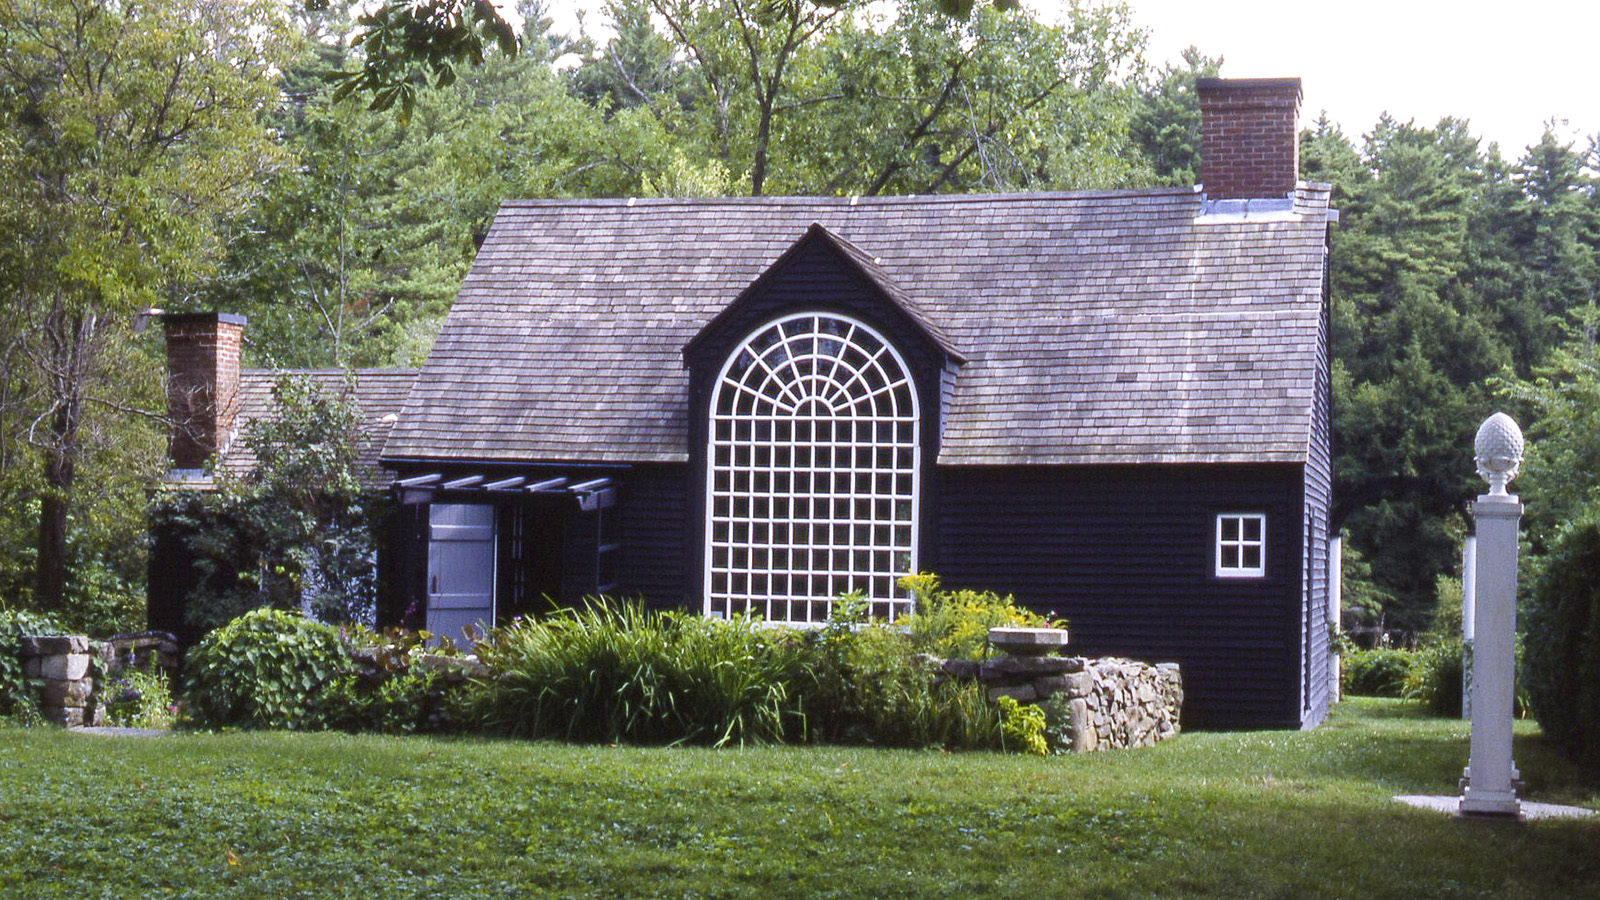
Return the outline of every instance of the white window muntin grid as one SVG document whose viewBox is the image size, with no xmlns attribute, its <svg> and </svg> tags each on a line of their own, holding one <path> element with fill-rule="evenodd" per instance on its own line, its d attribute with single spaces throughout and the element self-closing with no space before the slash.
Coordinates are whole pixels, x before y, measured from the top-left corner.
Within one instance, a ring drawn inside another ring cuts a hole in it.
<svg viewBox="0 0 1600 900">
<path fill-rule="evenodd" d="M 1258 513 L 1227 513 L 1217 515 L 1215 534 L 1215 573 L 1217 577 L 1263 577 L 1265 573 L 1265 515 Z"/>
<path fill-rule="evenodd" d="M 836 595 L 860 589 L 876 615 L 892 617 L 910 609 L 910 597 L 895 583 L 898 575 L 915 570 L 920 453 L 918 403 L 904 360 L 880 333 L 850 317 L 827 313 L 803 313 L 783 317 L 758 328 L 729 356 L 718 376 L 711 399 L 706 488 L 705 613 L 718 616 L 753 612 L 778 623 L 813 624 L 826 621 Z"/>
</svg>

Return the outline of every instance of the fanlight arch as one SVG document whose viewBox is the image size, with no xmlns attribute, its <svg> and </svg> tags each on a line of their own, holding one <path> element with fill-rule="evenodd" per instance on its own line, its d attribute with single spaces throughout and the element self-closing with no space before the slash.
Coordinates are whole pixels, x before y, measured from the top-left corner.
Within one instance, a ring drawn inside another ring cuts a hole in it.
<svg viewBox="0 0 1600 900">
<path fill-rule="evenodd" d="M 774 622 L 809 624 L 826 622 L 839 595 L 858 592 L 875 617 L 893 618 L 910 609 L 911 599 L 896 583 L 899 576 L 916 570 L 920 469 L 920 404 L 904 358 L 879 332 L 862 322 L 841 314 L 814 312 L 785 316 L 759 327 L 735 348 L 717 377 L 710 401 L 706 489 L 704 610 L 710 616 L 757 615 Z"/>
</svg>

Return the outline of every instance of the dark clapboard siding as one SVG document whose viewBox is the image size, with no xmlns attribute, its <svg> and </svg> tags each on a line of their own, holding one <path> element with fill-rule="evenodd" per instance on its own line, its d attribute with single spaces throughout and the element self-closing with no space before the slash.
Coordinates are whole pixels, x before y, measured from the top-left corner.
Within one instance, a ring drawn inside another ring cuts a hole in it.
<svg viewBox="0 0 1600 900">
<path fill-rule="evenodd" d="M 1318 355 L 1308 456 L 1304 474 L 1309 557 L 1304 595 L 1306 632 L 1303 636 L 1306 697 L 1303 704 L 1302 726 L 1312 727 L 1320 723 L 1326 715 L 1331 700 L 1332 684 L 1329 609 L 1329 538 L 1332 486 L 1330 434 L 1331 428 L 1331 392 L 1329 362 L 1329 322 L 1327 305 L 1325 301 L 1318 336 Z"/>
<path fill-rule="evenodd" d="M 1184 724 L 1205 727 L 1291 727 L 1300 725 L 1301 512 L 1302 468 L 1294 465 L 1141 466 L 939 467 L 941 506 L 936 553 L 924 555 L 949 587 L 1013 593 L 1022 604 L 1069 618 L 1072 652 L 1085 655 L 1122 655 L 1148 661 L 1178 661 L 1185 680 Z M 1258 580 L 1214 578 L 1214 516 L 1226 512 L 1264 512 L 1267 516 L 1267 576 Z"/>
<path fill-rule="evenodd" d="M 685 466 L 664 464 L 634 467 L 623 476 L 619 506 L 613 511 L 617 516 L 617 538 L 622 545 L 618 571 L 619 596 L 642 598 L 648 605 L 658 608 L 699 608 L 686 595 L 686 570 L 699 559 L 698 550 L 690 555 L 684 528 L 689 477 Z"/>
</svg>

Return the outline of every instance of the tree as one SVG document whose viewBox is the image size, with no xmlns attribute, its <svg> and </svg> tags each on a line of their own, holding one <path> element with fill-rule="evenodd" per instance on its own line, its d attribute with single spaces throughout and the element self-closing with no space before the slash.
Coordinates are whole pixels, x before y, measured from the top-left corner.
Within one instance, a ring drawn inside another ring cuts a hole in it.
<svg viewBox="0 0 1600 900">
<path fill-rule="evenodd" d="M 1047 25 L 1022 12 L 1001 14 L 985 8 L 958 20 L 909 1 L 887 10 L 820 8 L 803 0 L 774 5 L 749 5 L 737 0 L 622 0 L 609 6 L 619 34 L 588 58 L 574 78 L 578 91 L 610 100 L 609 114 L 657 134 L 657 144 L 668 147 L 666 181 L 706 186 L 725 178 L 728 193 L 880 194 L 1032 187 L 1120 185 L 1142 179 L 1146 170 L 1125 137 L 1134 96 L 1117 82 L 1137 68 L 1144 35 L 1131 27 L 1127 7 L 1073 3 L 1064 26 Z M 647 5 L 667 27 L 664 34 L 651 33 Z"/>
<path fill-rule="evenodd" d="M 338 394 L 325 391 L 307 377 L 282 376 L 272 388 L 277 418 L 252 421 L 244 438 L 257 463 L 243 477 L 222 473 L 215 492 L 174 492 L 167 497 L 156 515 L 180 527 L 172 530 L 186 535 L 199 579 L 186 617 L 199 628 L 215 627 L 257 607 L 310 611 L 325 621 L 372 623 L 375 614 L 377 578 L 374 495 L 361 486 L 354 470 L 365 440 L 351 379 Z"/>
<path fill-rule="evenodd" d="M 755 197 L 765 192 L 776 121 L 791 100 L 799 101 L 792 78 L 797 56 L 844 19 L 848 8 L 843 2 L 823 7 L 806 0 L 774 0 L 752 4 L 741 0 L 650 0 L 651 11 L 665 20 L 673 39 L 689 59 L 699 95 L 696 106 L 709 117 L 716 156 L 725 162 L 749 160 L 748 192 Z"/>
<path fill-rule="evenodd" d="M 427 86 L 444 87 L 456 82 L 460 68 L 482 66 L 493 51 L 513 57 L 521 46 L 514 29 L 490 0 L 389 0 L 360 16 L 361 31 L 356 40 L 363 50 L 360 68 L 337 74 L 338 98 L 360 93 L 371 97 L 370 110 L 385 111 L 399 102 L 402 121 L 409 118 L 422 89 Z M 758 0 L 748 5 L 752 13 L 763 18 L 832 18 L 843 8 L 860 4 L 857 0 Z M 963 19 L 973 14 L 975 0 L 934 0 L 934 5 L 947 16 Z M 1016 10 L 1019 0 L 992 0 L 994 10 Z M 305 0 L 308 10 L 326 9 L 329 0 Z"/>
<path fill-rule="evenodd" d="M 1189 185 L 1199 182 L 1199 172 L 1201 115 L 1195 85 L 1197 79 L 1218 76 L 1224 59 L 1205 56 L 1193 45 L 1181 52 L 1182 66 L 1166 65 L 1156 76 L 1153 82 L 1143 91 L 1132 127 L 1133 138 L 1150 162 L 1158 178 L 1168 184 Z"/>
<path fill-rule="evenodd" d="M 1466 524 L 1458 502 L 1475 491 L 1470 447 L 1473 430 L 1493 409 L 1495 376 L 1505 371 L 1503 394 L 1538 412 L 1531 429 L 1555 411 L 1557 395 L 1527 380 L 1535 372 L 1552 384 L 1576 373 L 1577 350 L 1551 356 L 1569 311 L 1594 300 L 1600 243 L 1595 215 L 1595 179 L 1583 156 L 1548 133 L 1514 163 L 1506 163 L 1495 146 L 1483 152 L 1463 121 L 1448 119 L 1429 129 L 1381 118 L 1358 156 L 1342 134 L 1322 123 L 1301 140 L 1307 175 L 1334 180 L 1343 222 L 1333 233 L 1332 312 L 1338 517 L 1347 513 L 1352 543 L 1366 555 L 1392 622 L 1414 630 L 1426 626 L 1436 576 L 1451 571 Z M 1546 533 L 1560 523 L 1530 511 L 1530 520 Z M 1555 509 L 1572 499 L 1547 498 Z"/>
<path fill-rule="evenodd" d="M 1471 433 L 1485 413 L 1487 379 L 1510 360 L 1504 340 L 1494 332 L 1494 314 L 1483 307 L 1470 277 L 1470 232 L 1477 210 L 1481 159 L 1464 123 L 1448 119 L 1429 129 L 1383 117 L 1367 138 L 1358 168 L 1342 135 L 1323 127 L 1312 138 L 1316 163 L 1346 174 L 1341 226 L 1333 233 L 1332 310 L 1336 519 L 1347 517 L 1352 543 L 1370 563 L 1377 590 L 1392 597 L 1387 619 L 1399 627 L 1422 630 L 1432 612 L 1436 577 L 1453 563 L 1465 525 L 1458 502 L 1472 491 Z"/>
<path fill-rule="evenodd" d="M 1477 280 L 1487 303 L 1498 311 L 1499 328 L 1511 337 L 1516 372 L 1525 376 L 1559 343 L 1569 311 L 1600 298 L 1600 209 L 1595 206 L 1596 183 L 1593 170 L 1571 144 L 1559 141 L 1548 126 L 1539 141 L 1512 165 L 1505 165 L 1495 154 L 1487 174 L 1490 178 L 1475 235 Z"/>
<path fill-rule="evenodd" d="M 806 74 L 813 102 L 798 108 L 782 138 L 790 189 L 797 192 L 879 194 L 1055 188 L 1117 187 L 1148 180 L 1148 170 L 1127 137 L 1136 95 L 1117 82 L 1137 70 L 1145 36 L 1132 27 L 1126 6 L 1072 4 L 1062 25 L 1044 24 L 1024 11 L 1001 14 L 984 8 L 959 21 L 918 6 L 904 5 L 891 23 L 847 24 L 822 41 Z"/>
<path fill-rule="evenodd" d="M 1520 493 L 1537 500 L 1528 504 L 1528 531 L 1534 553 L 1544 553 L 1552 544 L 1554 536 L 1565 524 L 1581 519 L 1584 510 L 1600 510 L 1600 408 L 1600 306 L 1591 303 L 1572 311 L 1567 324 L 1567 341 L 1551 353 L 1527 380 L 1510 372 L 1493 382 L 1500 396 L 1526 410 L 1528 445 Z"/>
<path fill-rule="evenodd" d="M 574 73 L 573 86 L 578 95 L 608 116 L 641 106 L 653 107 L 659 97 L 675 98 L 679 106 L 692 102 L 685 63 L 674 54 L 673 45 L 655 29 L 650 20 L 650 0 L 608 0 L 600 10 L 615 31 L 615 36 L 598 49 L 590 42 L 583 48 L 591 58 Z"/>
<path fill-rule="evenodd" d="M 416 365 L 425 355 L 473 257 L 475 236 L 483 234 L 502 198 L 643 192 L 636 155 L 653 153 L 654 140 L 629 127 L 626 115 L 608 127 L 601 114 L 569 94 L 563 81 L 535 51 L 550 47 L 542 36 L 548 25 L 530 8 L 522 56 L 492 59 L 447 87 L 431 90 L 419 100 L 409 120 L 333 100 L 325 77 L 346 63 L 349 26 L 335 11 L 303 19 L 300 50 L 280 78 L 285 103 L 264 115 L 285 160 L 270 173 L 256 202 L 240 210 L 227 224 L 227 256 L 216 275 L 195 288 L 210 307 L 247 313 L 252 321 L 250 354 L 257 363 L 295 367 Z"/>
<path fill-rule="evenodd" d="M 136 308 L 157 302 L 166 288 L 201 270 L 215 255 L 213 220 L 221 211 L 243 202 L 271 151 L 254 113 L 271 98 L 269 72 L 278 64 L 285 15 L 269 0 L 159 0 L 146 5 L 118 0 L 16 0 L 0 6 L 0 131 L 16 141 L 0 191 L 0 205 L 29 224 L 22 241 L 10 251 L 9 301 L 20 314 L 22 345 L 32 380 L 26 438 L 42 461 L 34 599 L 44 609 L 60 608 L 67 586 L 70 516 L 85 439 L 97 417 L 128 409 L 117 389 L 128 381 L 116 372 L 114 346 L 126 340 L 125 323 Z"/>
</svg>

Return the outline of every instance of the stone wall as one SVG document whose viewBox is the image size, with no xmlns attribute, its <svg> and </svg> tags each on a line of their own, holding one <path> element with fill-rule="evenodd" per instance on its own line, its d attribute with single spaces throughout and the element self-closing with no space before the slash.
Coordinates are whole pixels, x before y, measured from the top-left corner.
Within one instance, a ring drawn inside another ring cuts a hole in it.
<svg viewBox="0 0 1600 900">
<path fill-rule="evenodd" d="M 993 700 L 1007 695 L 1021 702 L 1041 704 L 1053 726 L 1063 726 L 1069 734 L 1073 752 L 1148 746 L 1177 734 L 1183 697 L 1182 679 L 1177 663 L 1149 664 L 1128 659 L 1045 656 L 1002 656 L 980 664 L 970 660 L 946 660 L 940 665 L 948 677 L 982 682 Z"/>
<path fill-rule="evenodd" d="M 179 661 L 177 639 L 172 633 L 161 631 L 148 631 L 132 634 L 118 634 L 99 644 L 100 653 L 107 675 L 115 675 L 128 668 L 149 670 L 154 667 L 162 670 L 170 680 L 176 676 Z"/>
<path fill-rule="evenodd" d="M 103 708 L 97 701 L 91 669 L 91 657 L 88 638 L 80 635 L 67 636 L 29 636 L 22 639 L 20 649 L 25 678 L 40 680 L 40 710 L 47 721 L 71 727 L 102 724 Z"/>
<path fill-rule="evenodd" d="M 178 661 L 176 639 L 167 632 L 145 632 L 136 634 L 117 635 L 103 642 L 92 642 L 84 635 L 22 637 L 19 652 L 26 678 L 39 682 L 39 710 L 47 721 L 68 727 L 105 724 L 105 699 L 97 690 L 96 674 L 114 675 L 127 668 L 160 668 L 170 680 L 175 677 Z"/>
</svg>

